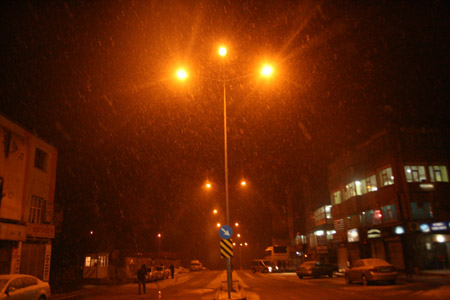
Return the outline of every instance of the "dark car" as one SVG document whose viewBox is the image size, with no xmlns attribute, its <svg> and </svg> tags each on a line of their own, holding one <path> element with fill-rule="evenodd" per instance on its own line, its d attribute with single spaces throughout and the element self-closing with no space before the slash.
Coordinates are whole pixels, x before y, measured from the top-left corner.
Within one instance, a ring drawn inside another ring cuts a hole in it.
<svg viewBox="0 0 450 300">
<path fill-rule="evenodd" d="M 317 278 L 321 276 L 327 276 L 332 277 L 334 272 L 338 272 L 338 267 L 336 264 L 320 262 L 318 261 L 308 261 L 298 266 L 296 272 L 298 277 L 301 279 L 306 276 L 309 276 Z"/>
</svg>

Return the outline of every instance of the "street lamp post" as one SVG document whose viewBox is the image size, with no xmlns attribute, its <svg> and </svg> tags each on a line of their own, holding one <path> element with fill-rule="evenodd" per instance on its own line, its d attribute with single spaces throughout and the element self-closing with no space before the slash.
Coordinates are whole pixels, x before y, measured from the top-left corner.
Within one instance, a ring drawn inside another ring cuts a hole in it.
<svg viewBox="0 0 450 300">
<path fill-rule="evenodd" d="M 223 104 L 224 144 L 224 155 L 225 189 L 226 218 L 226 224 L 229 225 L 230 224 L 229 203 L 229 193 L 228 170 L 228 156 L 227 133 L 227 102 L 226 83 L 232 79 L 227 79 L 224 78 L 216 80 L 222 83 L 223 89 Z M 232 289 L 231 259 L 232 258 L 227 258 L 227 270 L 228 292 L 228 298 L 231 298 L 230 292 Z M 261 72 L 261 76 L 268 77 L 272 76 L 273 71 L 273 67 L 267 64 L 262 67 Z M 175 75 L 181 80 L 187 79 L 188 75 L 187 71 L 183 69 L 179 69 Z M 225 47 L 221 47 L 218 49 L 218 53 L 221 57 L 225 57 L 227 54 L 227 50 Z M 241 185 L 245 186 L 246 182 L 242 180 Z"/>
</svg>

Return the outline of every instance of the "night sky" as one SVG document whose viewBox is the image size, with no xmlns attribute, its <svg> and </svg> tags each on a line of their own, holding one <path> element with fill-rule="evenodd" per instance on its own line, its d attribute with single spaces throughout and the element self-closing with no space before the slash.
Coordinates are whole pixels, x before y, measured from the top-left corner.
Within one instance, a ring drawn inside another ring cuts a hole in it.
<svg viewBox="0 0 450 300">
<path fill-rule="evenodd" d="M 2 1 L 0 5 L 1 25 L 1 74 L 0 113 L 57 147 L 59 155 L 55 198 L 64 212 L 63 231 L 53 250 L 73 258 L 96 246 L 94 240 L 106 249 L 120 248 L 129 251 L 154 251 L 157 231 L 164 233 L 163 249 L 202 256 L 209 250 L 203 250 L 205 238 L 217 235 L 211 210 L 214 206 L 224 210 L 223 93 L 221 83 L 213 79 L 227 78 L 228 148 L 231 216 L 244 226 L 250 242 L 263 244 L 270 240 L 271 233 L 268 210 L 284 207 L 287 193 L 297 193 L 300 176 L 309 176 L 326 197 L 326 167 L 343 149 L 361 141 L 389 124 L 439 128 L 448 134 L 449 4 L 445 1 L 137 1 Z M 275 74 L 271 80 L 261 80 L 254 72 L 262 61 L 274 62 Z M 184 85 L 175 81 L 173 75 L 179 64 L 190 67 L 192 75 Z M 217 46 L 221 43 L 227 44 L 229 53 L 225 62 L 216 57 Z M 246 190 L 239 189 L 238 183 L 244 177 L 249 183 Z M 207 192 L 202 187 L 207 179 L 216 190 Z M 90 230 L 95 231 L 95 239 L 89 235 Z"/>
</svg>

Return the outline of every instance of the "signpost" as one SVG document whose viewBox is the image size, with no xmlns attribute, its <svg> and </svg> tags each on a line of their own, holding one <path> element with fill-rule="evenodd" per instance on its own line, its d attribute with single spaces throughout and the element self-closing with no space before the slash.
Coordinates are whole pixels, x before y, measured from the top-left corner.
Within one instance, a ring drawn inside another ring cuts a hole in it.
<svg viewBox="0 0 450 300">
<path fill-rule="evenodd" d="M 230 239 L 232 237 L 233 231 L 231 227 L 227 225 L 224 225 L 220 227 L 219 232 L 220 237 L 224 239 Z"/>
<path fill-rule="evenodd" d="M 233 257 L 233 243 L 231 239 L 222 239 L 220 242 L 220 248 L 221 256 L 228 259 L 232 257 Z"/>
<path fill-rule="evenodd" d="M 232 287 L 231 266 L 231 258 L 233 255 L 233 250 L 232 252 L 233 245 L 231 239 L 233 233 L 232 228 L 228 225 L 222 225 L 219 230 L 219 235 L 224 239 L 222 240 L 221 241 L 221 253 L 222 257 L 226 257 L 227 261 L 227 270 L 228 292 L 228 297 L 230 300 L 230 294 Z M 222 242 L 223 244 L 223 249 L 222 246 Z"/>
</svg>

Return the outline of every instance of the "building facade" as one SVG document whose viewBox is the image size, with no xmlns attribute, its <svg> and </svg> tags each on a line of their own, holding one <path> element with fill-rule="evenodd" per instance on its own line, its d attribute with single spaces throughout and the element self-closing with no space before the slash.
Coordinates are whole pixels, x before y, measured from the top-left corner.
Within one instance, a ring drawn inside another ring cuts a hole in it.
<svg viewBox="0 0 450 300">
<path fill-rule="evenodd" d="M 401 270 L 449 268 L 450 254 L 450 193 L 448 173 L 448 153 L 441 135 L 436 131 L 399 128 L 389 128 L 375 135 L 362 144 L 340 156 L 339 160 L 330 165 L 328 182 L 332 205 L 331 213 L 334 221 L 335 237 L 338 243 L 337 255 L 339 267 L 344 268 L 353 261 L 360 258 L 376 257 L 385 259 Z"/>
<path fill-rule="evenodd" d="M 0 274 L 17 273 L 31 274 L 45 281 L 49 281 L 52 241 L 55 237 L 54 214 L 54 197 L 56 174 L 57 149 L 30 133 L 6 118 L 0 115 L 0 169 Z"/>
</svg>

